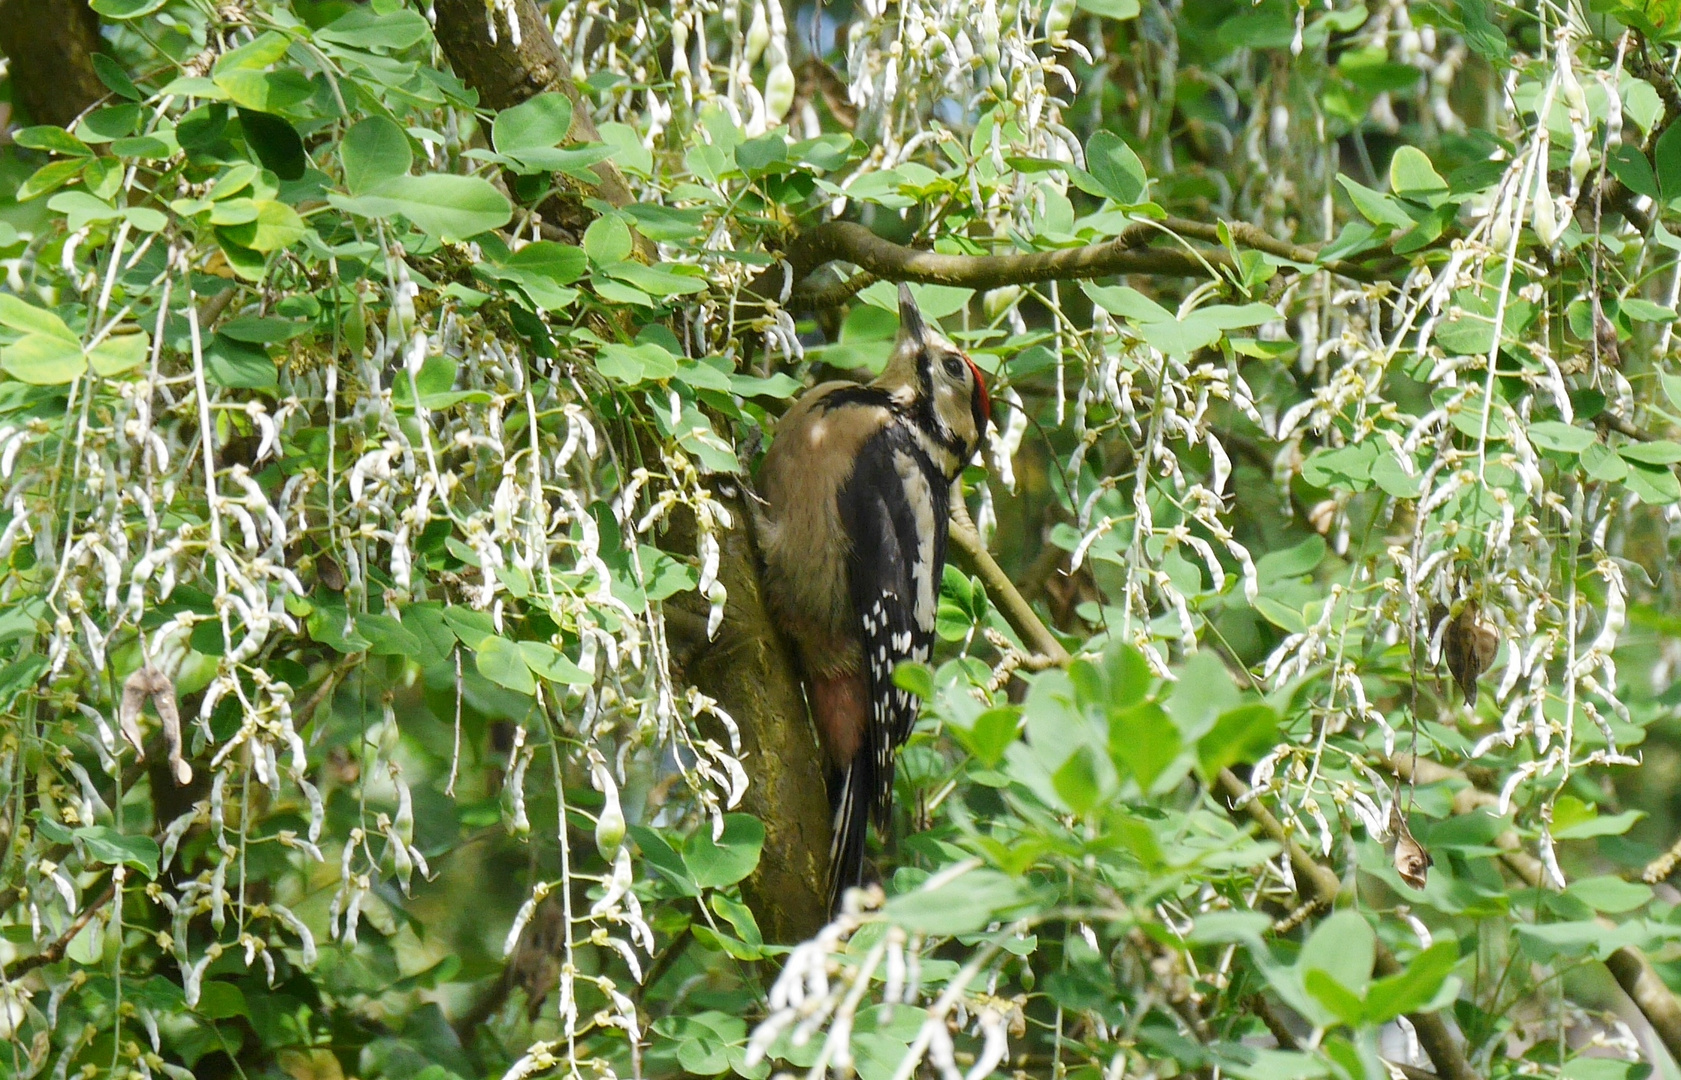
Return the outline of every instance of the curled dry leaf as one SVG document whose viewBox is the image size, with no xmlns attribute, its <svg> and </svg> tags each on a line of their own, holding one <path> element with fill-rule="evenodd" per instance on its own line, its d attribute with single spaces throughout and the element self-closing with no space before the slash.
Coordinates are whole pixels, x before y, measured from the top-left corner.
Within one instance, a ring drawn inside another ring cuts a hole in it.
<svg viewBox="0 0 1681 1080">
<path fill-rule="evenodd" d="M 1498 650 L 1499 638 L 1493 626 L 1481 618 L 1479 606 L 1475 600 L 1466 600 L 1450 616 L 1442 634 L 1442 653 L 1447 667 L 1461 689 L 1468 707 L 1475 709 L 1478 693 L 1477 680 L 1492 664 Z"/>
<path fill-rule="evenodd" d="M 144 760 L 138 718 L 146 701 L 150 699 L 160 719 L 168 749 L 169 766 L 178 786 L 191 782 L 193 771 L 183 756 L 183 738 L 173 682 L 164 672 L 147 664 L 135 671 L 125 682 L 119 713 L 119 724 L 125 736 L 134 746 L 140 758 Z"/>
<path fill-rule="evenodd" d="M 1393 863 L 1395 870 L 1405 884 L 1416 890 L 1424 889 L 1428 880 L 1428 872 L 1433 863 L 1432 857 L 1413 837 L 1397 803 L 1391 806 L 1390 830 L 1394 838 Z"/>
</svg>

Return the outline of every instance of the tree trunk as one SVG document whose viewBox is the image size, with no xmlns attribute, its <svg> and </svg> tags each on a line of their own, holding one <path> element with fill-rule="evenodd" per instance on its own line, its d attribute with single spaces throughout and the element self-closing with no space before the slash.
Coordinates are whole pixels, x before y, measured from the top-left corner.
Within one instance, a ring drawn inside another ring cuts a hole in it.
<svg viewBox="0 0 1681 1080">
<path fill-rule="evenodd" d="M 545 92 L 562 92 L 574 103 L 569 141 L 599 141 L 599 134 L 567 71 L 569 67 L 555 42 L 548 21 L 531 0 L 518 0 L 512 5 L 520 22 L 517 45 L 500 7 L 490 8 L 481 0 L 435 0 L 435 37 L 456 74 L 479 94 L 481 105 L 497 112 Z M 584 197 L 597 197 L 618 208 L 636 201 L 620 172 L 609 160 L 592 166 L 598 182 L 592 187 L 559 173 L 556 180 L 564 187 L 538 207 L 543 219 L 577 241 L 595 215 L 584 203 Z M 650 264 L 657 254 L 650 243 L 638 236 L 638 248 Z M 495 23 L 495 36 L 492 40 L 492 19 Z"/>
<path fill-rule="evenodd" d="M 746 498 L 729 499 L 734 525 L 722 538 L 719 577 L 729 595 L 718 637 L 707 643 L 703 630 L 683 659 L 683 677 L 712 698 L 734 719 L 741 733 L 743 765 L 751 781 L 740 807 L 764 823 L 766 837 L 758 867 L 744 885 L 744 897 L 767 940 L 788 943 L 808 939 L 828 921 L 825 901 L 831 824 L 824 760 L 787 647 L 774 627 L 763 602 Z M 667 601 L 689 616 L 684 622 L 704 627 L 705 601 L 693 593 Z M 692 551 L 693 538 L 674 528 L 667 541 Z"/>
<path fill-rule="evenodd" d="M 823 761 L 794 667 L 762 601 L 747 498 L 731 498 L 734 523 L 721 540 L 720 580 L 728 591 L 725 619 L 716 640 L 705 641 L 706 600 L 692 594 L 666 601 L 673 615 L 684 677 L 733 717 L 741 733 L 744 766 L 751 782 L 741 807 L 764 823 L 766 838 L 758 869 L 744 884 L 744 895 L 768 941 L 793 942 L 809 937 L 826 922 L 825 893 L 830 825 Z M 458 76 L 479 94 L 482 105 L 499 111 L 551 90 L 565 93 L 575 104 L 570 139 L 588 141 L 599 138 L 544 16 L 530 0 L 514 0 L 521 28 L 517 46 L 500 11 L 488 12 L 483 0 L 435 0 L 436 39 Z M 628 185 L 610 161 L 594 166 L 599 183 L 595 190 L 573 190 L 551 198 L 541 207 L 545 219 L 579 236 L 595 214 L 583 202 L 590 195 L 619 207 L 634 201 Z M 694 521 L 675 515 L 663 542 L 674 550 L 695 551 Z M 489 19 L 497 20 L 494 42 Z"/>
<path fill-rule="evenodd" d="M 13 101 L 35 123 L 69 127 L 77 117 L 108 92 L 95 74 L 92 59 L 100 47 L 100 21 L 85 0 L 0 0 L 0 50 L 8 58 Z"/>
</svg>

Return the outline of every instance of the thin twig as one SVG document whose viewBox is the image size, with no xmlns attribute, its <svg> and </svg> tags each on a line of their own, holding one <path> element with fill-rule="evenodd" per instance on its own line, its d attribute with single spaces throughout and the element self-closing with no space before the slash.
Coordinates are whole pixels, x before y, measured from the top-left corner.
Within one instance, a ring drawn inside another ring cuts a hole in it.
<svg viewBox="0 0 1681 1080">
<path fill-rule="evenodd" d="M 3 980 L 9 982 L 37 968 L 55 963 L 62 958 L 70 944 L 102 908 L 112 900 L 115 894 L 115 881 L 109 883 L 99 896 L 81 911 L 62 934 L 40 951 L 29 956 L 17 959 L 4 967 Z"/>
<path fill-rule="evenodd" d="M 959 491 L 954 487 L 951 502 L 952 517 L 949 535 L 956 560 L 963 568 L 981 578 L 991 599 L 1005 615 L 1006 620 L 1032 649 L 1057 664 L 1066 663 L 1070 657 L 1063 645 L 1039 618 L 1011 580 L 986 549 L 968 513 Z"/>
</svg>

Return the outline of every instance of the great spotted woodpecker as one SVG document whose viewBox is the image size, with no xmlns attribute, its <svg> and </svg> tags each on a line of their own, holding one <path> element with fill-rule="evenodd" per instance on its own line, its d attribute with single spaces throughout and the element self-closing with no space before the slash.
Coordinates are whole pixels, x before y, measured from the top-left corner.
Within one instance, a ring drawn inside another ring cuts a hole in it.
<svg viewBox="0 0 1681 1080">
<path fill-rule="evenodd" d="M 809 389 L 783 417 L 761 468 L 760 487 L 765 503 L 759 522 L 767 597 L 776 621 L 796 646 L 816 727 L 831 766 L 830 798 L 834 815 L 828 890 L 831 911 L 846 888 L 861 883 L 867 823 L 872 817 L 884 836 L 890 824 L 896 750 L 909 738 L 916 716 L 915 700 L 891 679 L 898 662 L 929 660 L 947 539 L 950 485 L 975 453 L 991 415 L 981 371 L 955 344 L 924 320 L 908 288 L 899 289 L 900 331 L 883 374 L 868 385 L 834 381 Z"/>
</svg>

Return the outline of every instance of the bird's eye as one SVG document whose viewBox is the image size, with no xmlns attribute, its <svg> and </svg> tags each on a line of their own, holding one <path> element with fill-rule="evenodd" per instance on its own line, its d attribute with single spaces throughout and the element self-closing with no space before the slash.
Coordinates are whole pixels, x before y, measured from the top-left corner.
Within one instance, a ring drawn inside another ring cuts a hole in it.
<svg viewBox="0 0 1681 1080">
<path fill-rule="evenodd" d="M 953 354 L 947 354 L 943 361 L 943 367 L 946 374 L 954 379 L 960 377 L 964 371 L 964 366 L 961 358 Z"/>
</svg>

